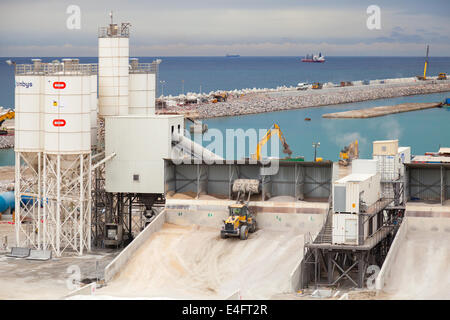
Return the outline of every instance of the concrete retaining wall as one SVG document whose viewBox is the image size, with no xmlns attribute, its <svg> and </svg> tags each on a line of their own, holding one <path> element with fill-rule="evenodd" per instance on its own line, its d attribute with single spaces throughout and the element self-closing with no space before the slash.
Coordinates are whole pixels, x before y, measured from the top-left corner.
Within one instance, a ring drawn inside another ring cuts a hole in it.
<svg viewBox="0 0 450 320">
<path fill-rule="evenodd" d="M 424 231 L 437 234 L 441 232 L 450 232 L 450 219 L 446 217 L 431 217 L 409 216 L 407 211 L 406 216 L 403 221 L 389 250 L 389 252 L 376 279 L 376 289 L 381 290 L 384 288 L 385 284 L 389 282 L 391 275 L 391 268 L 396 262 L 396 258 L 400 246 L 407 238 L 409 233 L 420 231 Z"/>
<path fill-rule="evenodd" d="M 105 281 L 107 282 L 113 279 L 114 276 L 120 272 L 120 271 L 126 264 L 143 243 L 145 243 L 150 237 L 153 234 L 161 229 L 166 220 L 166 210 L 163 210 L 133 241 L 112 261 L 109 263 L 105 269 Z"/>
<path fill-rule="evenodd" d="M 301 269 L 302 262 L 303 258 L 301 259 L 300 259 L 298 263 L 293 270 L 290 275 L 291 283 L 291 291 L 295 293 L 296 292 L 300 289 L 300 285 Z"/>
<path fill-rule="evenodd" d="M 236 291 L 224 300 L 240 300 L 242 299 L 240 294 L 240 290 L 239 289 Z"/>
<path fill-rule="evenodd" d="M 384 288 L 384 284 L 389 280 L 392 267 L 395 263 L 398 250 L 402 242 L 406 236 L 408 226 L 407 226 L 409 218 L 405 218 L 400 227 L 393 242 L 392 243 L 387 256 L 379 273 L 376 279 L 375 285 L 377 290 L 381 290 Z"/>
<path fill-rule="evenodd" d="M 308 203 L 304 202 L 296 203 L 276 203 L 268 202 L 263 204 L 258 202 L 250 202 L 249 206 L 251 211 L 256 212 L 256 217 L 258 228 L 265 229 L 279 230 L 295 228 L 302 232 L 308 232 L 312 233 L 321 229 L 328 210 L 328 203 Z M 166 221 L 170 223 L 181 225 L 197 224 L 202 226 L 215 227 L 221 226 L 223 220 L 227 218 L 228 214 L 228 205 L 235 203 L 231 201 L 179 200 L 177 201 L 167 201 L 166 206 L 167 216 Z"/>
<path fill-rule="evenodd" d="M 82 287 L 71 292 L 64 297 L 64 299 L 79 295 L 91 295 L 95 294 L 96 286 L 96 282 L 94 282 L 87 285 L 82 286 Z"/>
</svg>

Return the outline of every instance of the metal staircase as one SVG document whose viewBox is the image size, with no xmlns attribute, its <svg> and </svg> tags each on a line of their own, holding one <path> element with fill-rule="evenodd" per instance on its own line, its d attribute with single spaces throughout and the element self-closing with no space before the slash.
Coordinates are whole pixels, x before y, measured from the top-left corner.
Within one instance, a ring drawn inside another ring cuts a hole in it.
<svg viewBox="0 0 450 320">
<path fill-rule="evenodd" d="M 330 243 L 331 245 L 332 239 L 332 208 L 330 207 L 328 212 L 327 215 L 326 220 L 321 230 L 314 240 L 313 243 L 318 244 L 326 243 Z"/>
</svg>

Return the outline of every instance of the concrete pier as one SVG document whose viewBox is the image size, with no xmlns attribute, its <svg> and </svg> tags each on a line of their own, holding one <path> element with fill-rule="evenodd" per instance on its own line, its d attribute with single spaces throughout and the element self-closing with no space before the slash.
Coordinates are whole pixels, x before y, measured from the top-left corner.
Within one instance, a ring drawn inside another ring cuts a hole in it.
<svg viewBox="0 0 450 320">
<path fill-rule="evenodd" d="M 392 106 L 382 106 L 370 108 L 355 110 L 346 111 L 344 112 L 330 113 L 322 115 L 323 118 L 339 119 L 346 118 L 354 119 L 361 118 L 370 118 L 383 116 L 392 114 L 415 111 L 422 110 L 439 107 L 441 105 L 440 101 L 435 103 L 410 103 L 400 104 Z"/>
</svg>

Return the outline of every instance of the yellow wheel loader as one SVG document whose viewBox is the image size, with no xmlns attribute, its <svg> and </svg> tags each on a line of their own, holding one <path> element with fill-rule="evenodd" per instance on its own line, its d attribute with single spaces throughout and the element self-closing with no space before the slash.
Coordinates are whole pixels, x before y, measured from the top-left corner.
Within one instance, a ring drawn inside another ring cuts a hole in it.
<svg viewBox="0 0 450 320">
<path fill-rule="evenodd" d="M 223 220 L 223 224 L 220 233 L 221 238 L 224 239 L 230 236 L 238 237 L 242 240 L 246 240 L 248 238 L 248 234 L 256 231 L 257 227 L 256 221 L 254 215 L 248 210 L 248 202 L 252 193 L 255 194 L 259 193 L 259 187 L 260 185 L 259 180 L 253 179 L 236 179 L 233 184 L 232 191 L 238 194 L 236 203 L 229 206 L 229 215 L 227 219 Z M 246 203 L 241 200 L 241 196 L 245 196 L 245 193 L 248 193 L 248 199 Z"/>
</svg>

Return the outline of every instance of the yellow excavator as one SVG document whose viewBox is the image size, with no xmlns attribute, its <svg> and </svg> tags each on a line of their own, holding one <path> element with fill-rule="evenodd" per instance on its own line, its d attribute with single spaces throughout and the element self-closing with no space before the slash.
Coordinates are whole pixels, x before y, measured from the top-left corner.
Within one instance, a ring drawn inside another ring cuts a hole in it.
<svg viewBox="0 0 450 320">
<path fill-rule="evenodd" d="M 278 135 L 283 147 L 283 153 L 287 154 L 289 159 L 293 151 L 291 151 L 289 146 L 286 142 L 286 140 L 280 128 L 277 124 L 273 124 L 273 125 L 266 133 L 263 138 L 259 141 L 257 145 L 255 154 L 252 154 L 251 157 L 254 160 L 261 160 L 261 152 L 262 148 L 270 139 L 274 134 Z"/>
<path fill-rule="evenodd" d="M 350 164 L 353 159 L 358 159 L 359 155 L 358 140 L 356 140 L 347 146 L 342 150 L 341 149 L 340 155 L 339 164 L 343 166 L 347 166 Z"/>
<path fill-rule="evenodd" d="M 426 79 L 426 74 L 428 63 L 429 49 L 429 45 L 427 45 L 426 58 L 424 66 L 423 76 L 417 76 L 418 80 L 426 80 L 427 78 Z"/>
<path fill-rule="evenodd" d="M 7 111 L 7 112 L 1 115 L 0 116 L 0 135 L 5 135 L 7 134 L 7 130 L 3 130 L 2 127 L 3 124 L 5 120 L 10 119 L 14 119 L 15 117 L 15 112 L 13 111 Z"/>
</svg>

